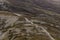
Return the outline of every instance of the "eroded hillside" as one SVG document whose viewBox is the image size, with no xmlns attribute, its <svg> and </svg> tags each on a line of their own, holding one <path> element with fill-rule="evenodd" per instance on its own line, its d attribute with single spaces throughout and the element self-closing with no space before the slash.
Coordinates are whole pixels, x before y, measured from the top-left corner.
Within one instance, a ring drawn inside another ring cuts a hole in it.
<svg viewBox="0 0 60 40">
<path fill-rule="evenodd" d="M 29 1 L 31 0 L 24 0 L 26 1 L 22 0 L 20 0 L 16 1 L 18 0 L 12 1 L 13 0 L 5 1 L 7 0 L 3 1 L 5 2 L 1 1 L 0 2 L 2 2 L 0 5 L 0 40 L 60 40 L 60 13 L 56 12 L 53 10 L 47 10 L 42 7 L 42 5 L 40 8 L 40 4 L 38 7 L 35 3 L 32 3 L 36 1 L 38 2 L 39 1 L 44 3 L 46 3 L 42 1 L 44 0 L 37 0 L 33 1 L 35 0 Z M 18 2 L 20 3 L 16 3 L 19 5 L 15 5 L 15 2 Z M 8 3 L 9 4 L 6 3 L 7 1 Z M 14 1 L 14 4 L 11 3 L 13 3 Z M 13 2 L 10 2 L 11 1 Z M 22 3 L 23 2 L 25 3 Z"/>
</svg>

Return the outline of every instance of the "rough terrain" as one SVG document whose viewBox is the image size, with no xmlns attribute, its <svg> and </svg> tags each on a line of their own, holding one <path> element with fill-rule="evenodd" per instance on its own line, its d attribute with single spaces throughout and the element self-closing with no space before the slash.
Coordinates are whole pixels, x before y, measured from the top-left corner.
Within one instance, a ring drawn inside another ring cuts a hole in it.
<svg viewBox="0 0 60 40">
<path fill-rule="evenodd" d="M 60 40 L 60 12 L 59 11 L 60 11 L 60 9 L 57 8 L 60 8 L 59 5 L 60 5 L 59 0 L 56 1 L 56 0 L 52 0 L 52 1 L 49 0 L 46 0 L 44 1 L 44 0 L 25 0 L 25 1 L 24 0 L 19 0 L 17 1 L 17 0 L 14 0 L 12 1 L 12 0 L 4 0 L 4 1 L 3 0 L 0 0 L 0 40 Z M 57 5 L 57 6 L 54 6 L 54 8 L 52 8 L 52 6 L 49 6 L 49 4 L 48 3 L 50 3 L 51 4 L 51 2 L 54 2 L 52 3 L 53 5 Z M 45 6 L 43 7 L 41 5 L 43 5 L 43 2 Z M 48 5 L 46 6 L 45 3 L 48 4 Z M 39 3 L 42 2 L 42 4 Z M 55 2 L 58 2 L 57 4 Z M 49 6 L 48 8 L 47 6 Z M 50 9 L 48 9 L 50 7 Z M 56 10 L 53 10 L 56 9 Z M 46 6 L 46 8 L 45 7 Z M 52 9 L 50 10 L 50 9 Z M 39 1 L 39 2 L 38 1 Z M 17 2 L 18 2 L 18 3 Z M 37 2 L 38 2 L 38 3 Z M 46 2 L 47 2 L 47 3 Z M 17 4 L 17 5 L 16 4 Z M 38 5 L 37 5 L 38 4 Z M 58 4 L 58 5 L 57 5 Z M 58 7 L 57 7 L 58 6 Z M 55 8 L 56 7 L 56 8 Z"/>
</svg>

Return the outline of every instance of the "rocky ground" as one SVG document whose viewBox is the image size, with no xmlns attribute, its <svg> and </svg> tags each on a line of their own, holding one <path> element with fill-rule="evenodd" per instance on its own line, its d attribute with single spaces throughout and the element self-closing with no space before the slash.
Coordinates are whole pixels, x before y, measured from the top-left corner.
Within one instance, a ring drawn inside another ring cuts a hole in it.
<svg viewBox="0 0 60 40">
<path fill-rule="evenodd" d="M 15 6 L 10 4 L 10 3 L 9 2 L 11 1 L 8 2 L 9 1 L 1 2 L 3 0 L 0 1 L 1 3 L 0 4 L 0 40 L 60 40 L 60 14 L 57 12 L 50 10 L 45 9 L 41 7 L 37 7 L 37 5 L 33 5 L 32 7 L 32 5 L 28 5 L 27 3 L 27 6 L 25 6 L 21 7 L 19 3 L 19 5 L 17 8 L 15 4 Z M 5 3 L 7 2 L 9 3 L 9 4 Z M 35 0 L 35 1 L 36 1 L 37 0 Z M 13 2 L 13 1 L 12 0 L 12 2 Z M 29 1 L 28 0 L 28 2 L 29 2 Z M 31 2 L 31 1 L 30 0 L 30 2 Z M 30 7 L 29 8 L 29 6 L 30 6 Z M 25 5 L 26 5 L 26 4 L 25 4 Z"/>
</svg>

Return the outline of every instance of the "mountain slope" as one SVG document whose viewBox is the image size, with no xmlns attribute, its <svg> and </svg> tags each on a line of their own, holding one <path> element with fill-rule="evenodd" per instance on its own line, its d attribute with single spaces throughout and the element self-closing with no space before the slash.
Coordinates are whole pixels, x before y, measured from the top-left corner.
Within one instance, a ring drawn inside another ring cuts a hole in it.
<svg viewBox="0 0 60 40">
<path fill-rule="evenodd" d="M 56 7 L 54 2 L 54 4 L 52 4 L 55 0 L 53 2 L 49 0 L 6 0 L 8 1 L 4 0 L 6 1 L 2 2 L 4 4 L 1 4 L 2 8 L 0 11 L 0 40 L 60 40 L 60 14 L 58 13 L 56 12 L 58 11 L 54 12 L 55 10 L 54 9 L 58 10 L 56 9 L 58 9 L 57 5 Z M 52 7 L 53 5 L 53 9 Z"/>
<path fill-rule="evenodd" d="M 10 4 L 20 8 L 22 8 L 29 11 L 28 8 L 32 11 L 33 10 L 34 10 L 36 9 L 32 9 L 38 6 L 39 9 L 40 7 L 44 9 L 50 10 L 60 13 L 60 1 L 58 0 L 7 0 Z"/>
</svg>

